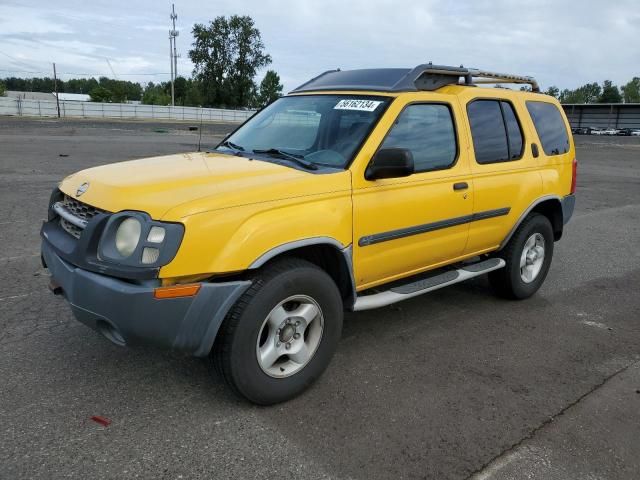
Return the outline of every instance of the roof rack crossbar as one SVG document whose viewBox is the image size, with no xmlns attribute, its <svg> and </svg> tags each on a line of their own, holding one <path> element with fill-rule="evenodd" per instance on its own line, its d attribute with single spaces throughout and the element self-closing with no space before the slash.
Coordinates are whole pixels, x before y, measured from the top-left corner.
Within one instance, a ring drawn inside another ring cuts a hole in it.
<svg viewBox="0 0 640 480">
<path fill-rule="evenodd" d="M 463 78 L 464 84 L 468 85 L 481 84 L 496 84 L 501 83 L 524 84 L 530 85 L 533 92 L 539 92 L 539 86 L 537 82 L 533 77 L 493 72 L 476 69 L 462 67 L 454 67 L 430 64 L 419 65 L 415 68 L 403 79 L 394 86 L 399 87 L 411 81 L 418 90 L 434 90 L 446 85 L 459 84 L 460 78 Z"/>
</svg>

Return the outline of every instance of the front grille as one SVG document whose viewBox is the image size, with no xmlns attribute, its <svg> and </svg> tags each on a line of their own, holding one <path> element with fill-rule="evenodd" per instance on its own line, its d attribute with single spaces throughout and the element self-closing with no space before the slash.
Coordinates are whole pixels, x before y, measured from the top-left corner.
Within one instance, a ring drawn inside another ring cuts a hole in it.
<svg viewBox="0 0 640 480">
<path fill-rule="evenodd" d="M 105 213 L 105 211 L 79 201 L 65 195 L 62 202 L 63 207 L 71 214 L 75 217 L 88 222 L 97 215 L 101 213 Z M 61 217 L 60 218 L 60 225 L 64 230 L 75 238 L 79 238 L 83 229 L 73 224 Z"/>
</svg>

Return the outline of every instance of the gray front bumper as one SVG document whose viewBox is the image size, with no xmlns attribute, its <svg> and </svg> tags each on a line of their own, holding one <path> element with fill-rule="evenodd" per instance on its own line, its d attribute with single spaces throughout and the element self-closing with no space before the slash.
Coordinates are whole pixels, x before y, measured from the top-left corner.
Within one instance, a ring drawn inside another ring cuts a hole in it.
<svg viewBox="0 0 640 480">
<path fill-rule="evenodd" d="M 250 281 L 239 281 L 223 283 L 203 283 L 198 294 L 192 297 L 169 299 L 154 299 L 154 287 L 138 285 L 78 268 L 62 260 L 43 239 L 42 256 L 55 284 L 60 287 L 62 293 L 69 302 L 75 316 L 79 321 L 100 332 L 116 344 L 150 344 L 186 352 L 195 356 L 206 356 L 210 351 L 220 326 L 230 308 L 250 285 Z"/>
</svg>

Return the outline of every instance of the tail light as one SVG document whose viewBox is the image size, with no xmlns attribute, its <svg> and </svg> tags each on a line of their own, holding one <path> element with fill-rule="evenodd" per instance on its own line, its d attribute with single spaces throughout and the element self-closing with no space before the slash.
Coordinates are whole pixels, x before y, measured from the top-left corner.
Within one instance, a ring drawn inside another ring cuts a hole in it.
<svg viewBox="0 0 640 480">
<path fill-rule="evenodd" d="M 576 190 L 577 174 L 577 160 L 578 159 L 574 158 L 572 164 L 572 179 L 570 193 L 574 194 Z"/>
</svg>

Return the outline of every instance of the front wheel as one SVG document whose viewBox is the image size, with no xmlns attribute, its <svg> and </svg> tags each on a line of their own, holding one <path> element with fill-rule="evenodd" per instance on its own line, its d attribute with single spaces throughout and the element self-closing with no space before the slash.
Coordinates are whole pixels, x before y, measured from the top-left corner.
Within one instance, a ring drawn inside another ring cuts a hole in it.
<svg viewBox="0 0 640 480">
<path fill-rule="evenodd" d="M 343 316 L 343 306 L 340 292 L 330 276 L 312 263 L 298 259 L 291 258 L 275 262 L 257 274 L 252 285 L 238 301 L 227 316 L 218 335 L 212 354 L 214 363 L 226 382 L 236 393 L 254 403 L 264 405 L 275 404 L 292 398 L 306 389 L 321 375 L 328 365 L 341 335 Z"/>
<path fill-rule="evenodd" d="M 518 228 L 507 245 L 497 256 L 505 260 L 506 264 L 504 268 L 489 273 L 489 280 L 494 290 L 501 296 L 514 299 L 524 299 L 533 295 L 540 287 L 544 281 L 549 270 L 553 254 L 554 244 L 553 230 L 550 222 L 547 217 L 539 214 L 531 214 Z"/>
</svg>

